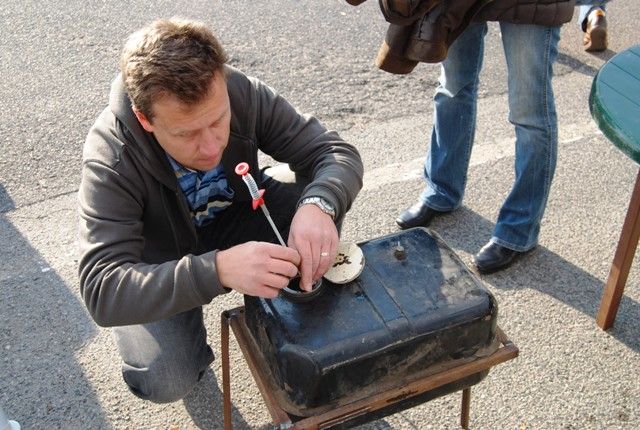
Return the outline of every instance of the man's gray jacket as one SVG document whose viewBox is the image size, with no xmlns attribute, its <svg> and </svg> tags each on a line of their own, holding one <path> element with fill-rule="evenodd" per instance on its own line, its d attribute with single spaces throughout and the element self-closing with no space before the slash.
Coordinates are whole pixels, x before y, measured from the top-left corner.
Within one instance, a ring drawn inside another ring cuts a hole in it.
<svg viewBox="0 0 640 430">
<path fill-rule="evenodd" d="M 104 326 L 136 324 L 159 320 L 210 302 L 214 297 L 226 291 L 220 284 L 215 267 L 215 250 L 204 250 L 199 242 L 187 203 L 165 154 L 153 135 L 144 130 L 133 113 L 121 76 L 112 83 L 109 105 L 101 114 L 89 133 L 84 147 L 81 183 L 79 193 L 79 233 L 80 251 L 79 272 L 81 293 L 94 320 Z M 293 169 L 313 178 L 300 197 L 321 196 L 333 204 L 339 218 L 349 209 L 362 185 L 363 166 L 357 150 L 333 132 L 327 131 L 315 118 L 300 114 L 286 101 L 263 83 L 227 66 L 227 83 L 231 107 L 231 135 L 221 160 L 229 183 L 235 193 L 233 204 L 252 201 L 245 184 L 233 171 L 240 161 L 249 162 L 254 177 L 258 180 L 258 149 Z"/>
</svg>

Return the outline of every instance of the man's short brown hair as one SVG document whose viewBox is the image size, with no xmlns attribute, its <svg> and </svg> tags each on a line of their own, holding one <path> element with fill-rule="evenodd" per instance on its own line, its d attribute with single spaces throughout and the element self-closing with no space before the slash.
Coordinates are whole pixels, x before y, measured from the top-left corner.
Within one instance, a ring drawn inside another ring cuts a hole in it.
<svg viewBox="0 0 640 430">
<path fill-rule="evenodd" d="M 134 108 L 143 113 L 150 122 L 153 117 L 152 103 L 170 93 L 184 103 L 190 105 L 195 104 L 202 100 L 208 91 L 215 73 L 223 69 L 223 65 L 227 62 L 227 56 L 214 34 L 202 23 L 174 18 L 167 20 L 157 20 L 129 36 L 123 50 L 120 63 L 123 79 Z"/>
</svg>

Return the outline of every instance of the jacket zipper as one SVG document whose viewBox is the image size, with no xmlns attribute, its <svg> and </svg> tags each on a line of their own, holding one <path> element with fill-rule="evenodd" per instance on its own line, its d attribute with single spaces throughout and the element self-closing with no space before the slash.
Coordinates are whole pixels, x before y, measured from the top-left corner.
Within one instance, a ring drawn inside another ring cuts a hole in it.
<svg viewBox="0 0 640 430">
<path fill-rule="evenodd" d="M 159 184 L 162 203 L 164 210 L 167 215 L 175 246 L 180 257 L 184 255 L 184 253 L 181 248 L 176 226 L 174 218 L 171 216 L 168 203 L 164 191 L 164 185 Z M 180 211 L 188 226 L 193 239 L 195 239 L 195 250 L 199 248 L 198 238 L 189 212 L 186 207 L 184 200 L 181 195 L 180 190 L 176 190 L 175 193 L 176 200 Z M 194 250 L 189 248 L 188 252 L 197 252 Z"/>
</svg>

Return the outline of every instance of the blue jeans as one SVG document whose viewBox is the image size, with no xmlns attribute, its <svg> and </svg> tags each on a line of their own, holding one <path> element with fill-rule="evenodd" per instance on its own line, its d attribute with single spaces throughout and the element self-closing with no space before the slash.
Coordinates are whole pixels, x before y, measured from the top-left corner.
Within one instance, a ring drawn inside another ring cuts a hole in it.
<svg viewBox="0 0 640 430">
<path fill-rule="evenodd" d="M 557 149 L 557 119 L 552 84 L 552 66 L 557 56 L 560 28 L 506 23 L 501 21 L 500 25 L 508 72 L 509 121 L 515 126 L 515 182 L 499 213 L 491 241 L 517 251 L 526 251 L 537 244 L 540 227 L 556 165 Z M 441 66 L 440 84 L 434 96 L 434 125 L 429 149 L 424 168 L 426 186 L 421 197 L 427 206 L 440 211 L 450 211 L 460 206 L 464 194 L 471 151 L 475 135 L 478 85 L 484 50 L 484 38 L 487 32 L 487 23 L 472 23 L 454 42 Z"/>
</svg>

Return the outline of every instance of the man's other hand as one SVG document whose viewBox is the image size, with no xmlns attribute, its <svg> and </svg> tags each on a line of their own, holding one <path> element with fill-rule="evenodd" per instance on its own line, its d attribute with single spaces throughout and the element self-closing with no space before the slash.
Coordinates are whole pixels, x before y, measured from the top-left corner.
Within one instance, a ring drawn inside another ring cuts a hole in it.
<svg viewBox="0 0 640 430">
<path fill-rule="evenodd" d="M 216 252 L 216 265 L 218 277 L 221 283 L 225 287 L 233 289 L 243 294 L 268 298 L 274 298 L 278 296 L 280 290 L 288 285 L 290 279 L 297 275 L 301 259 L 297 251 L 291 248 L 265 242 L 257 242 L 253 241 L 241 244 L 225 250 Z"/>
<path fill-rule="evenodd" d="M 304 204 L 298 209 L 292 221 L 288 239 L 288 246 L 297 250 L 301 258 L 300 269 L 301 278 L 300 285 L 303 290 L 311 292 L 313 283 L 322 277 L 327 271 L 335 260 L 339 243 L 338 231 L 331 217 L 313 204 Z"/>
</svg>

